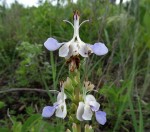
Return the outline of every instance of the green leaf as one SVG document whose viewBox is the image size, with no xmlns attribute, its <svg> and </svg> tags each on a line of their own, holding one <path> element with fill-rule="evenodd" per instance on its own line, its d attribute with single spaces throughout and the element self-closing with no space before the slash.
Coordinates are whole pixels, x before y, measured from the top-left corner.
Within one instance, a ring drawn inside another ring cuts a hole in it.
<svg viewBox="0 0 150 132">
<path fill-rule="evenodd" d="M 5 103 L 1 101 L 0 102 L 0 109 L 4 107 L 5 105 Z"/>
<path fill-rule="evenodd" d="M 38 120 L 39 122 L 42 118 L 40 114 L 36 114 L 32 116 L 27 119 L 25 123 L 24 123 L 22 128 L 22 132 L 26 132 L 32 129 L 33 126 L 37 123 L 38 123 Z"/>
<path fill-rule="evenodd" d="M 13 126 L 13 132 L 21 132 L 22 128 L 22 126 L 21 122 L 15 122 Z"/>
<path fill-rule="evenodd" d="M 144 18 L 144 24 L 148 32 L 150 33 L 149 31 L 150 21 L 150 14 L 149 16 L 148 12 L 146 12 Z"/>
</svg>

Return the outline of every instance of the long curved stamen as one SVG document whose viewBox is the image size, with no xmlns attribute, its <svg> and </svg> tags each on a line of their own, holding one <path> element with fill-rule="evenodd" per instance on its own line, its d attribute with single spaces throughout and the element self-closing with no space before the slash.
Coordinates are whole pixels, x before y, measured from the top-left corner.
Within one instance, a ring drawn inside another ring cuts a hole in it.
<svg viewBox="0 0 150 132">
<path fill-rule="evenodd" d="M 49 92 L 51 92 L 56 93 L 54 92 L 59 93 L 59 91 L 55 90 L 49 90 Z"/>
<path fill-rule="evenodd" d="M 81 26 L 82 25 L 87 22 L 89 22 L 89 20 L 86 20 L 82 22 L 79 26 L 80 29 Z"/>
<path fill-rule="evenodd" d="M 73 24 L 69 21 L 67 20 L 63 20 L 63 21 L 68 23 L 74 28 Z"/>
</svg>

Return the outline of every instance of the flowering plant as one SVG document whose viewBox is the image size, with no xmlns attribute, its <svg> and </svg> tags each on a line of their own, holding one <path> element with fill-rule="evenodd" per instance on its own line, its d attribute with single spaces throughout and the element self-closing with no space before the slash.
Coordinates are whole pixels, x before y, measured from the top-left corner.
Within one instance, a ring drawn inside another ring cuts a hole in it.
<svg viewBox="0 0 150 132">
<path fill-rule="evenodd" d="M 104 125 L 106 122 L 106 113 L 103 111 L 99 110 L 100 106 L 100 103 L 96 101 L 96 99 L 92 94 L 88 94 L 89 92 L 94 91 L 94 86 L 91 82 L 87 81 L 81 82 L 80 77 L 80 73 L 78 69 L 79 67 L 80 61 L 79 54 L 83 57 L 89 57 L 90 53 L 94 53 L 97 55 L 103 55 L 107 53 L 108 51 L 107 47 L 103 43 L 99 42 L 94 44 L 94 45 L 84 43 L 80 38 L 79 35 L 79 29 L 83 23 L 88 22 L 88 20 L 83 21 L 80 25 L 79 20 L 80 16 L 78 11 L 75 11 L 73 16 L 74 22 L 74 24 L 66 20 L 63 21 L 70 23 L 74 30 L 74 34 L 73 37 L 70 41 L 66 42 L 59 43 L 56 39 L 52 38 L 48 38 L 44 44 L 44 45 L 48 50 L 53 51 L 59 49 L 59 56 L 61 57 L 65 57 L 69 65 L 69 71 L 71 71 L 66 81 L 62 83 L 61 89 L 62 87 L 61 92 L 59 92 L 57 96 L 57 101 L 52 105 L 54 106 L 45 106 L 42 112 L 42 116 L 46 118 L 51 116 L 55 113 L 56 117 L 63 118 L 68 117 L 70 121 L 71 120 L 73 124 L 72 128 L 78 130 L 76 131 L 81 131 L 80 121 L 89 120 L 91 120 L 94 112 L 96 120 L 99 124 Z M 66 105 L 66 99 L 70 99 L 71 105 Z M 85 125 L 85 129 L 91 130 L 92 128 L 91 126 L 87 125 Z M 67 116 L 67 112 L 68 110 L 68 114 Z"/>
</svg>

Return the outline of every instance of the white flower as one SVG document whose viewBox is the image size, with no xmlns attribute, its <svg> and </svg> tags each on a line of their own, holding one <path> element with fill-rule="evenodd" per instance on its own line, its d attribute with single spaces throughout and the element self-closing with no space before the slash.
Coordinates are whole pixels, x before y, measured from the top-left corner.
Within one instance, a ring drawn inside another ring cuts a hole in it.
<svg viewBox="0 0 150 132">
<path fill-rule="evenodd" d="M 87 20 L 83 21 L 79 26 L 79 15 L 77 11 L 74 14 L 74 25 L 70 22 L 66 20 L 63 21 L 67 22 L 72 25 L 73 29 L 74 29 L 74 33 L 73 37 L 70 41 L 61 43 L 57 43 L 59 42 L 55 39 L 53 38 L 48 38 L 46 42 L 45 41 L 44 45 L 48 50 L 53 51 L 59 49 L 57 48 L 61 48 L 59 50 L 59 56 L 62 57 L 66 57 L 64 58 L 68 59 L 72 56 L 78 55 L 79 54 L 83 57 L 87 57 L 90 55 L 88 54 L 95 53 L 97 55 L 103 55 L 107 53 L 108 51 L 107 47 L 103 43 L 99 42 L 94 44 L 94 45 L 84 43 L 80 38 L 79 35 L 79 29 L 83 23 L 84 23 L 90 20 Z"/>
<path fill-rule="evenodd" d="M 50 117 L 54 114 L 55 111 L 55 116 L 61 118 L 65 119 L 63 118 L 65 118 L 67 114 L 66 101 L 65 103 L 66 96 L 64 92 L 65 91 L 61 91 L 60 93 L 59 91 L 57 98 L 57 102 L 54 103 L 53 106 L 45 106 L 43 109 L 42 113 L 42 117 L 47 117 L 45 118 Z"/>
<path fill-rule="evenodd" d="M 86 120 L 91 120 L 93 113 L 94 111 L 95 113 L 96 119 L 100 125 L 101 123 L 103 126 L 106 122 L 106 113 L 102 111 L 99 111 L 100 104 L 98 103 L 93 95 L 88 95 L 84 98 L 84 102 L 79 102 L 79 104 L 76 115 L 77 119 L 81 121 Z"/>
</svg>

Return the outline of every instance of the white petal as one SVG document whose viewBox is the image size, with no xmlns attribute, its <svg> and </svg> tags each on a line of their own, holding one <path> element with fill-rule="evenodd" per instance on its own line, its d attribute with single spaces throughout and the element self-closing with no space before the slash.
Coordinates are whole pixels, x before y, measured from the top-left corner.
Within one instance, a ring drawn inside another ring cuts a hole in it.
<svg viewBox="0 0 150 132">
<path fill-rule="evenodd" d="M 70 44 L 69 43 L 65 43 L 59 50 L 59 56 L 62 57 L 66 57 L 68 55 L 69 51 L 69 46 Z"/>
<path fill-rule="evenodd" d="M 90 101 L 89 104 L 93 112 L 94 111 L 98 111 L 100 106 L 100 104 L 98 102 L 94 101 Z"/>
<path fill-rule="evenodd" d="M 71 44 L 69 47 L 69 51 L 67 56 L 65 56 L 65 59 L 69 59 L 73 54 L 73 49 L 71 48 Z"/>
<path fill-rule="evenodd" d="M 64 101 L 67 97 L 65 93 L 62 91 L 58 93 L 57 98 L 57 102 L 61 101 L 60 100 Z"/>
<path fill-rule="evenodd" d="M 83 57 L 88 57 L 91 52 L 91 48 L 87 45 L 85 43 L 81 43 L 80 41 L 79 46 L 80 46 L 79 49 L 79 54 Z"/>
<path fill-rule="evenodd" d="M 72 45 L 71 49 L 72 47 L 72 52 L 73 56 L 77 55 L 79 53 L 78 49 L 79 50 L 77 42 L 73 42 L 75 43 L 72 43 L 71 47 Z"/>
<path fill-rule="evenodd" d="M 57 109 L 55 114 L 56 116 L 57 117 L 65 119 L 63 118 L 65 118 L 67 114 L 66 103 L 65 102 L 61 104 L 60 104 Z"/>
<path fill-rule="evenodd" d="M 105 45 L 105 44 L 98 42 L 100 43 L 95 43 L 92 47 L 92 49 L 95 54 L 101 56 L 99 55 L 103 55 L 107 53 L 108 51 L 108 49 Z"/>
<path fill-rule="evenodd" d="M 98 111 L 100 106 L 100 104 L 98 103 L 93 95 L 87 95 L 85 98 L 85 103 L 89 105 L 93 111 Z"/>
<path fill-rule="evenodd" d="M 82 114 L 83 116 L 84 109 L 84 105 L 86 105 L 82 102 L 79 102 L 79 105 L 77 110 L 76 117 L 78 120 L 83 121 Z"/>
<path fill-rule="evenodd" d="M 44 45 L 48 50 L 53 51 L 58 49 L 62 44 L 58 43 L 58 41 L 56 39 L 52 38 L 48 38 L 44 44 Z"/>
<path fill-rule="evenodd" d="M 83 112 L 82 118 L 85 120 L 91 120 L 93 114 L 91 109 L 89 105 L 85 105 L 84 110 L 84 114 Z"/>
<path fill-rule="evenodd" d="M 85 103 L 88 104 L 89 104 L 90 101 L 95 101 L 96 103 L 96 100 L 94 96 L 89 94 L 89 96 L 88 94 L 85 98 Z"/>
<path fill-rule="evenodd" d="M 93 50 L 92 49 L 93 45 L 89 44 L 86 44 L 91 53 L 93 53 Z"/>
<path fill-rule="evenodd" d="M 69 52 L 67 56 L 64 58 L 68 59 L 72 56 L 78 55 L 79 53 L 78 54 L 78 49 L 77 42 L 72 42 L 69 47 Z"/>
</svg>

